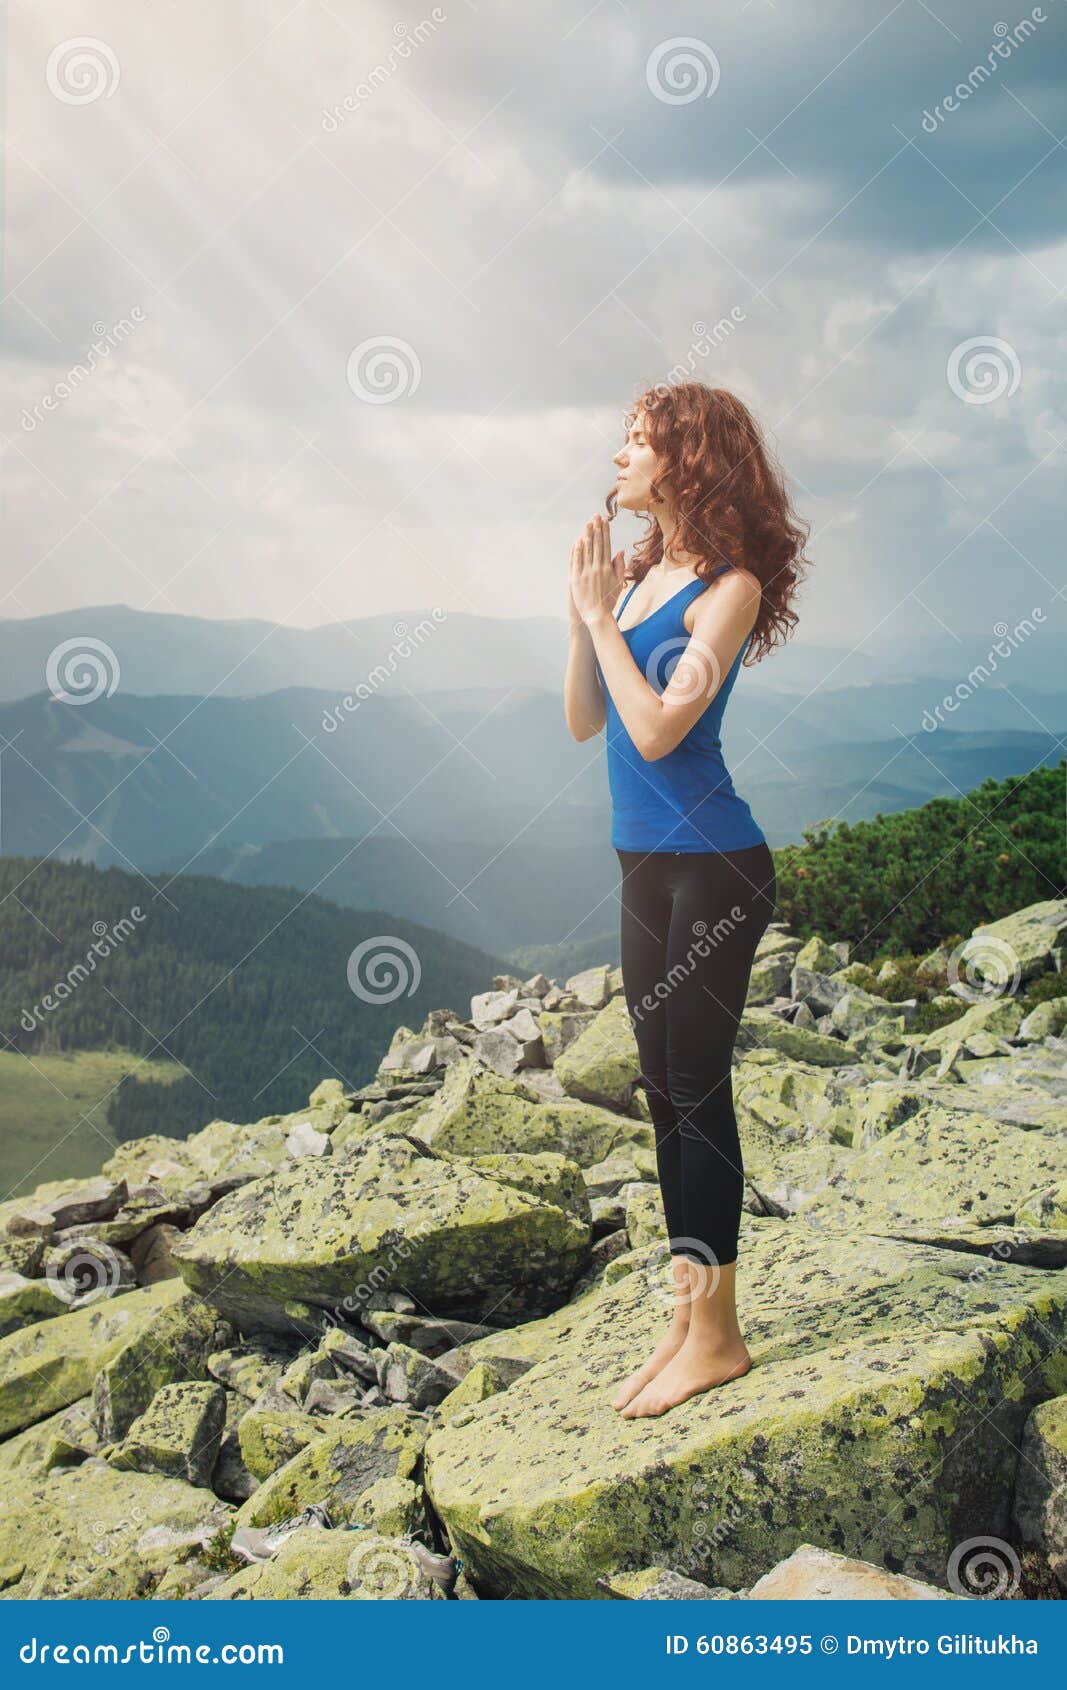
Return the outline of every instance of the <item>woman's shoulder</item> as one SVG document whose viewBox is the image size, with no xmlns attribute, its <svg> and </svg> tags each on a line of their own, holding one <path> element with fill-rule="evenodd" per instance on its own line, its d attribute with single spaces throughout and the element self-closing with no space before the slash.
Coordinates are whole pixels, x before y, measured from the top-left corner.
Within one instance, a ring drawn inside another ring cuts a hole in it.
<svg viewBox="0 0 1067 1690">
<path fill-rule="evenodd" d="M 716 563 L 704 578 L 708 586 L 714 586 L 739 599 L 752 599 L 758 602 L 762 595 L 762 584 L 756 572 L 746 565 Z"/>
</svg>

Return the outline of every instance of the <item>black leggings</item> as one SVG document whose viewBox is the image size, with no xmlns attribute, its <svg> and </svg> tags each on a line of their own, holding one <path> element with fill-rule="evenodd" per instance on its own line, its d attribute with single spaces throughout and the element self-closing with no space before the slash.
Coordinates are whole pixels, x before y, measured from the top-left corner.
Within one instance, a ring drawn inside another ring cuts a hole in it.
<svg viewBox="0 0 1067 1690">
<path fill-rule="evenodd" d="M 617 851 L 623 875 L 621 891 L 621 961 L 626 1001 L 640 1056 L 641 1078 L 655 1130 L 657 1163 L 671 1253 L 711 1265 L 735 1262 L 744 1184 L 741 1151 L 733 1104 L 731 1059 L 756 947 L 774 913 L 776 894 L 775 864 L 767 844 L 761 843 L 738 851 L 689 853 Z"/>
</svg>

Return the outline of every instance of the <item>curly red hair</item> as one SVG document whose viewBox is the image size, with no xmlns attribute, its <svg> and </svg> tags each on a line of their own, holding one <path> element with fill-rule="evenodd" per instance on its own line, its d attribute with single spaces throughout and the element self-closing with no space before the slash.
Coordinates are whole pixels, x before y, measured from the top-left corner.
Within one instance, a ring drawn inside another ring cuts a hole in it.
<svg viewBox="0 0 1067 1690">
<path fill-rule="evenodd" d="M 654 496 L 664 484 L 672 488 L 675 523 L 669 551 L 696 557 L 696 574 L 703 578 L 725 561 L 748 569 L 761 580 L 762 599 L 744 662 L 753 665 L 786 639 L 799 620 L 791 606 L 808 560 L 803 553 L 811 528 L 793 512 L 782 471 L 767 447 L 762 430 L 749 409 L 732 392 L 689 381 L 676 386 L 658 385 L 643 392 L 626 418 L 627 430 L 638 413 L 643 413 L 646 437 L 664 467 L 661 482 L 652 484 Z M 637 543 L 626 579 L 639 582 L 663 557 L 663 538 L 658 522 L 649 514 L 649 531 Z M 617 492 L 613 489 L 605 501 L 609 518 L 617 513 Z"/>
</svg>

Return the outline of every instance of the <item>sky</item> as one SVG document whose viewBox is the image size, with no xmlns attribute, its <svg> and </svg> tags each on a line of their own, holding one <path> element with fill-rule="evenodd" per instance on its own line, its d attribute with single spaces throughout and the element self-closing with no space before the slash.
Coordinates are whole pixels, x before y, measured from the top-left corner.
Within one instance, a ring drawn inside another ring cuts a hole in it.
<svg viewBox="0 0 1067 1690">
<path fill-rule="evenodd" d="M 569 546 L 609 489 L 627 407 L 642 387 L 681 373 L 738 392 L 760 419 L 812 533 L 798 636 L 824 643 L 983 635 L 1040 607 L 1049 630 L 1067 630 L 1061 489 L 1067 464 L 1067 199 L 1067 6 L 1060 0 L 1017 11 L 997 0 L 737 0 L 715 5 L 540 0 L 537 6 L 455 0 L 398 14 L 370 0 L 158 0 L 136 8 L 110 0 L 13 0 L 6 17 L 2 290 L 4 563 L 0 615 L 17 618 L 103 603 L 216 618 L 262 617 L 297 627 L 429 606 L 505 618 L 565 614 Z M 641 529 L 625 515 L 613 526 L 618 546 L 632 545 Z"/>
</svg>

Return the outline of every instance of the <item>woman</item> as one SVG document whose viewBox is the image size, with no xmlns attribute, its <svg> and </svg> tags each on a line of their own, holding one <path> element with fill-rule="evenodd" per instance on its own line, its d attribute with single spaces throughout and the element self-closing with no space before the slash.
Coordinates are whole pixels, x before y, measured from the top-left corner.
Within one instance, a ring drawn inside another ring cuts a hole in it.
<svg viewBox="0 0 1067 1690">
<path fill-rule="evenodd" d="M 803 566 L 808 527 L 797 522 L 754 417 L 734 394 L 695 383 L 649 389 L 634 407 L 607 512 L 591 519 L 570 554 L 570 645 L 565 687 L 566 719 L 579 742 L 606 728 L 613 843 L 621 866 L 621 954 L 624 989 L 655 1134 L 657 1163 L 672 1261 L 673 1311 L 669 1329 L 647 1362 L 624 1383 L 612 1404 L 626 1418 L 656 1415 L 696 1394 L 747 1372 L 751 1363 L 735 1310 L 735 1276 L 744 1173 L 732 1098 L 731 1057 L 755 951 L 775 908 L 776 873 L 767 840 L 725 770 L 718 736 L 723 712 L 744 656 L 758 662 L 798 621 L 790 606 Z M 627 571 L 610 549 L 608 523 L 619 506 L 645 514 L 650 524 Z"/>
</svg>

